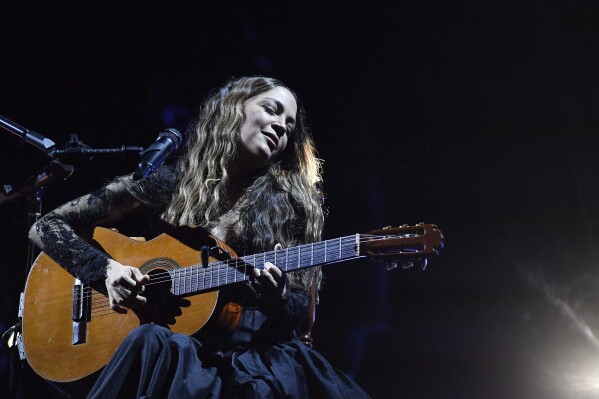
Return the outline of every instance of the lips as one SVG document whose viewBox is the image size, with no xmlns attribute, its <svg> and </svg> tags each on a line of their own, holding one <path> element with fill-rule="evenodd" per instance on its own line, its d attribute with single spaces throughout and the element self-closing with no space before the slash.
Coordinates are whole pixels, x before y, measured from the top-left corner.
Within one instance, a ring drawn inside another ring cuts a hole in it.
<svg viewBox="0 0 599 399">
<path fill-rule="evenodd" d="M 261 132 L 266 136 L 267 140 L 267 142 L 271 151 L 271 152 L 275 151 L 278 146 L 279 139 L 276 134 L 268 132 Z"/>
</svg>

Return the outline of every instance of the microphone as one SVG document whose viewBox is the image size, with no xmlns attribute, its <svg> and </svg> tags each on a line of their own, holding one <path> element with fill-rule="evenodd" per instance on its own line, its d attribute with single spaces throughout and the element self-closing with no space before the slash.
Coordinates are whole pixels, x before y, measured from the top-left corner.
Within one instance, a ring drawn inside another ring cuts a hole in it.
<svg viewBox="0 0 599 399">
<path fill-rule="evenodd" d="M 177 151 L 182 146 L 184 139 L 182 135 L 177 129 L 170 128 L 160 132 L 157 140 L 142 153 L 142 158 L 135 173 L 133 175 L 133 180 L 138 180 L 144 178 L 154 172 L 164 161 L 171 153 Z"/>
</svg>

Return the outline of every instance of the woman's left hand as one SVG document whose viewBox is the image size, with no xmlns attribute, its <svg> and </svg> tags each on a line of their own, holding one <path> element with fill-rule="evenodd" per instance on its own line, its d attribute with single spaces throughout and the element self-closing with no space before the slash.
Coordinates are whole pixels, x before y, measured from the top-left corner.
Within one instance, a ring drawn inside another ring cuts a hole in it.
<svg viewBox="0 0 599 399">
<path fill-rule="evenodd" d="M 268 303 L 274 303 L 281 300 L 284 296 L 286 291 L 286 280 L 282 271 L 276 266 L 269 262 L 265 262 L 264 269 L 254 268 L 253 271 L 255 284 L 252 285 L 261 300 Z M 275 251 L 283 249 L 281 244 L 276 244 L 274 249 Z"/>
</svg>

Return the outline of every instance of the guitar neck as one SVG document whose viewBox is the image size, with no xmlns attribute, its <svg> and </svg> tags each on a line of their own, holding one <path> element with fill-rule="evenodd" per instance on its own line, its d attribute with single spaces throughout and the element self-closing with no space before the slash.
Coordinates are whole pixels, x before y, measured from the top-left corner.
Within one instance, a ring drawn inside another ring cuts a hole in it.
<svg viewBox="0 0 599 399">
<path fill-rule="evenodd" d="M 224 261 L 213 262 L 207 268 L 200 265 L 194 265 L 169 271 L 172 282 L 171 292 L 175 295 L 183 296 L 217 289 L 224 286 L 249 280 L 253 268 L 263 269 L 266 262 L 270 262 L 285 272 L 344 261 L 361 257 L 359 253 L 359 234 L 314 243 L 301 245 L 280 250 L 245 256 Z"/>
</svg>

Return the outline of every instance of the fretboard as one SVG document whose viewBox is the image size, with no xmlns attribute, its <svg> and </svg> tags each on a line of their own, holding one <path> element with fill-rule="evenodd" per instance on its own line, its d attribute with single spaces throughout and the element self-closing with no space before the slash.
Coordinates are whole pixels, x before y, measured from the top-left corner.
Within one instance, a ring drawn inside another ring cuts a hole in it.
<svg viewBox="0 0 599 399">
<path fill-rule="evenodd" d="M 213 262 L 207 267 L 196 265 L 181 268 L 169 271 L 172 281 L 171 292 L 175 295 L 185 295 L 214 290 L 220 287 L 249 280 L 253 268 L 263 269 L 266 262 L 274 264 L 284 272 L 294 271 L 299 269 L 330 264 L 360 257 L 359 250 L 359 234 L 308 244 L 288 248 L 280 250 L 245 256 L 224 261 Z"/>
</svg>

